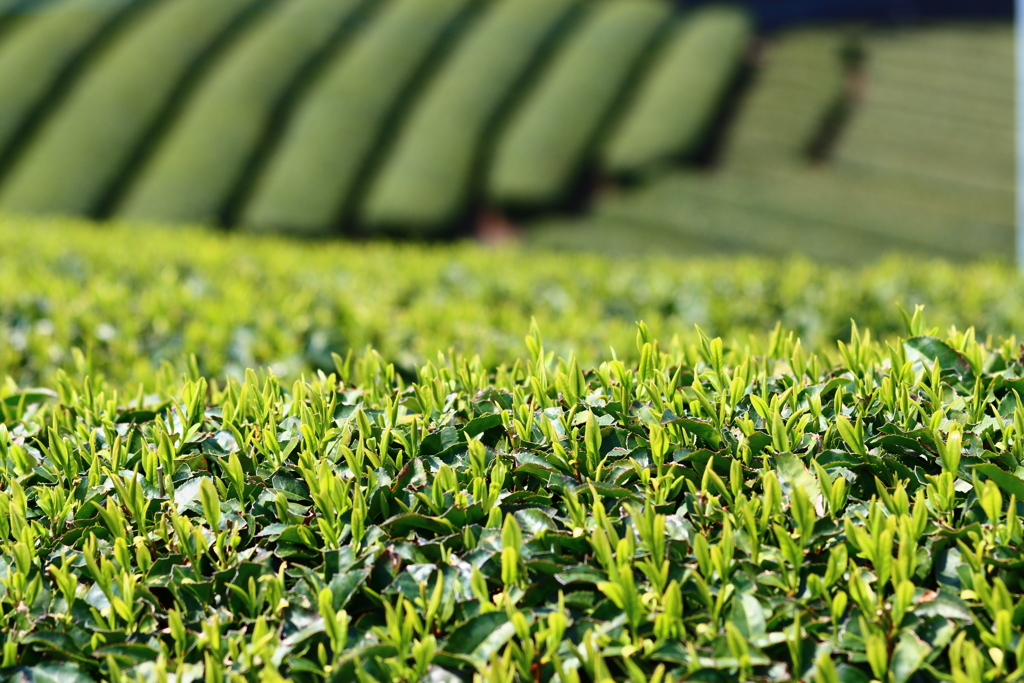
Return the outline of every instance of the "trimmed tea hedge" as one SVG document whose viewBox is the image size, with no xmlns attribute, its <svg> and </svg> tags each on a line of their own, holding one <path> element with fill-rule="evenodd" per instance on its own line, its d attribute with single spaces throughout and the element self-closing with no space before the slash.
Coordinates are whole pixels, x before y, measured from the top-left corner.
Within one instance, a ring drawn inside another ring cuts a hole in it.
<svg viewBox="0 0 1024 683">
<path fill-rule="evenodd" d="M 40 10 L 46 5 L 60 0 L 0 0 L 0 41 L 2 41 L 8 32 L 24 18 L 26 14 Z"/>
<path fill-rule="evenodd" d="M 662 0 L 612 0 L 595 6 L 583 25 L 567 42 L 503 133 L 490 170 L 488 197 L 499 205 L 519 209 L 551 208 L 565 201 L 590 157 L 595 143 L 611 112 L 624 95 L 623 91 L 641 57 L 671 13 L 670 6 Z"/>
<path fill-rule="evenodd" d="M 816 683 L 986 683 L 1024 679 L 1024 356 L 1012 331 L 1024 330 L 1024 279 L 1010 266 L 902 262 L 857 271 L 805 262 L 595 258 L 450 247 L 326 245 L 172 230 L 4 219 L 0 229 L 0 525 L 0 677 L 14 681 L 355 681 L 529 682 L 812 681 Z M 945 334 L 891 305 L 897 296 L 909 302 L 935 298 L 940 319 L 962 323 Z M 827 341 L 850 312 L 876 324 L 886 343 L 844 321 L 839 345 Z M 674 334 L 700 319 L 728 332 L 728 342 L 698 332 Z M 486 343 L 529 329 L 526 340 L 487 356 Z M 402 360 L 411 349 L 395 339 L 424 343 L 430 362 Z M 777 316 L 796 322 L 809 343 L 768 322 Z M 328 357 L 307 366 L 301 353 Z"/>
<path fill-rule="evenodd" d="M 0 22 L 6 22 L 19 16 L 27 3 L 23 0 L 0 0 Z"/>
<path fill-rule="evenodd" d="M 699 149 L 745 56 L 752 33 L 751 18 L 742 10 L 726 7 L 712 7 L 696 11 L 681 23 L 641 85 L 635 98 L 605 146 L 602 165 L 607 172 L 619 176 L 634 176 L 657 165 L 687 158 Z"/>
<path fill-rule="evenodd" d="M 917 314 L 906 317 L 908 336 L 884 347 L 856 329 L 836 351 L 811 354 L 793 336 L 777 330 L 766 346 L 733 348 L 702 335 L 692 344 L 659 345 L 642 322 L 636 334 L 636 365 L 607 356 L 593 368 L 547 352 L 536 327 L 526 337 L 527 358 L 489 373 L 476 358 L 442 354 L 407 381 L 375 352 L 336 360 L 336 370 L 289 384 L 255 370 L 225 383 L 185 377 L 153 395 L 126 396 L 99 378 L 77 373 L 35 389 L 10 380 L 0 388 L 0 626 L 4 635 L 3 674 L 21 680 L 361 681 L 597 682 L 760 681 L 983 683 L 1024 677 L 1024 505 L 1024 402 L 1024 367 L 1016 339 L 978 343 L 973 330 L 937 337 Z"/>
<path fill-rule="evenodd" d="M 491 9 L 458 48 L 412 112 L 379 176 L 371 189 L 360 218 L 373 230 L 392 230 L 421 235 L 434 235 L 451 229 L 466 212 L 477 185 L 477 175 L 496 122 L 513 103 L 515 95 L 551 41 L 580 4 L 579 0 L 502 0 Z"/>
<path fill-rule="evenodd" d="M 64 95 L 92 53 L 109 40 L 114 29 L 136 9 L 146 3 L 99 3 L 94 0 L 59 0 L 47 4 L 20 18 L 18 28 L 0 42 L 0 173 L 5 173 L 15 151 L 26 143 L 34 130 L 50 111 L 54 102 Z"/>
<path fill-rule="evenodd" d="M 277 376 L 289 380 L 332 368 L 331 354 L 372 345 L 407 376 L 443 348 L 479 356 L 486 367 L 495 367 L 521 352 L 521 332 L 534 318 L 545 331 L 549 348 L 564 356 L 573 349 L 582 364 L 597 364 L 611 344 L 624 362 L 635 362 L 633 321 L 643 318 L 659 336 L 686 335 L 695 324 L 734 343 L 746 343 L 750 334 L 759 339 L 778 321 L 799 334 L 807 347 L 818 351 L 848 337 L 852 317 L 889 339 L 903 328 L 896 302 L 926 304 L 931 318 L 944 328 L 954 323 L 974 325 L 982 335 L 1024 331 L 1024 284 L 1013 264 L 958 264 L 897 258 L 859 269 L 818 262 L 774 258 L 737 260 L 699 256 L 684 260 L 627 255 L 626 245 L 612 256 L 484 248 L 469 244 L 429 247 L 409 245 L 307 242 L 176 228 L 83 225 L 68 221 L 0 219 L 0 377 L 10 373 L 26 383 L 53 384 L 56 369 L 106 377 L 123 391 L 154 390 L 187 368 L 179 363 L 195 352 L 198 372 L 209 377 L 241 376 L 246 367 L 272 367 Z M 625 231 L 633 242 L 645 239 L 643 231 Z M 647 248 L 670 254 L 652 239 Z"/>
<path fill-rule="evenodd" d="M 814 135 L 819 133 L 826 118 L 844 98 L 846 89 L 842 53 L 844 38 L 842 32 L 832 29 L 801 29 L 788 32 L 767 44 L 764 62 L 731 127 L 724 155 L 726 165 L 775 166 L 780 164 L 806 163 Z"/>
<path fill-rule="evenodd" d="M 331 64 L 296 109 L 278 147 L 258 181 L 240 222 L 251 229 L 327 233 L 351 218 L 374 161 L 417 87 L 417 81 L 425 80 L 440 40 L 452 40 L 456 21 L 480 2 L 476 0 L 392 0 L 353 41 L 353 45 Z"/>
<path fill-rule="evenodd" d="M 935 187 L 905 179 L 895 185 L 891 177 L 851 174 L 841 177 L 821 170 L 780 163 L 752 170 L 738 169 L 717 174 L 669 173 L 643 188 L 602 201 L 595 214 L 602 222 L 617 221 L 623 231 L 635 225 L 660 226 L 701 252 L 733 252 L 749 249 L 762 254 L 784 255 L 798 253 L 823 262 L 865 263 L 888 251 L 962 260 L 985 258 L 1011 258 L 1015 233 L 1005 217 L 1013 202 L 1003 193 L 978 189 L 971 197 L 950 192 L 946 198 Z"/>
<path fill-rule="evenodd" d="M 268 144 L 272 125 L 283 116 L 285 100 L 312 65 L 332 45 L 344 40 L 357 25 L 356 11 L 367 4 L 365 0 L 291 0 L 278 6 L 241 40 L 203 82 L 135 182 L 118 213 L 125 218 L 176 223 L 230 223 L 229 210 L 251 174 L 255 173 L 261 145 Z"/>
<path fill-rule="evenodd" d="M 835 159 L 837 166 L 862 173 L 885 174 L 898 183 L 909 177 L 934 182 L 937 195 L 945 191 L 965 200 L 980 188 L 999 188 L 1009 200 L 1015 190 L 1014 99 L 1008 85 L 1013 82 L 1013 61 L 1006 56 L 1013 48 L 1014 36 L 1009 26 L 997 26 L 990 30 L 965 31 L 963 36 L 938 27 L 886 36 L 871 36 L 865 40 L 872 83 L 862 106 L 839 142 Z"/>
<path fill-rule="evenodd" d="M 1012 259 L 1015 238 L 1013 172 L 1012 26 L 999 25 L 980 29 L 919 28 L 896 33 L 886 29 L 861 35 L 867 58 L 862 71 L 852 70 L 844 87 L 840 48 L 858 45 L 845 30 L 801 29 L 765 43 L 764 61 L 727 137 L 724 156 L 715 172 L 672 172 L 634 191 L 606 195 L 598 201 L 591 218 L 575 221 L 564 231 L 564 222 L 550 223 L 528 233 L 531 244 L 603 250 L 617 254 L 624 250 L 653 249 L 695 253 L 749 251 L 761 254 L 801 253 L 817 261 L 866 261 L 889 249 L 954 259 Z M 823 132 L 822 117 L 841 98 L 860 93 L 849 123 L 816 165 L 807 163 L 812 131 Z"/>
<path fill-rule="evenodd" d="M 164 118 L 219 46 L 269 0 L 167 0 L 157 6 L 126 35 L 102 55 L 78 83 L 65 104 L 40 132 L 11 174 L 0 195 L 0 207 L 12 212 L 91 215 L 106 211 L 132 167 L 157 136 Z"/>
</svg>

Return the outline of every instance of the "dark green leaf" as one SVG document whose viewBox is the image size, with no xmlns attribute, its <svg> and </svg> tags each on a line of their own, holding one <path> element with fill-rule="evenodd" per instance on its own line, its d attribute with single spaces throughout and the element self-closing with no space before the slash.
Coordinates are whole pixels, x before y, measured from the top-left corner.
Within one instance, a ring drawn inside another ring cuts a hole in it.
<svg viewBox="0 0 1024 683">
<path fill-rule="evenodd" d="M 941 340 L 934 337 L 920 336 L 907 340 L 904 344 L 909 360 L 922 362 L 923 369 L 930 370 L 931 365 L 937 360 L 942 371 L 952 371 L 964 385 L 973 387 L 975 377 L 969 361 L 960 353 Z"/>
<path fill-rule="evenodd" d="M 1004 491 L 1008 494 L 1016 496 L 1018 501 L 1024 501 L 1024 481 L 1009 473 L 1002 470 L 995 465 L 989 464 L 979 464 L 972 467 L 974 471 L 992 480 Z"/>
<path fill-rule="evenodd" d="M 515 629 L 504 612 L 491 612 L 474 617 L 454 630 L 444 646 L 444 650 L 449 653 L 463 655 L 477 662 L 484 663 L 488 661 L 492 654 L 500 650 L 515 634 Z"/>
</svg>

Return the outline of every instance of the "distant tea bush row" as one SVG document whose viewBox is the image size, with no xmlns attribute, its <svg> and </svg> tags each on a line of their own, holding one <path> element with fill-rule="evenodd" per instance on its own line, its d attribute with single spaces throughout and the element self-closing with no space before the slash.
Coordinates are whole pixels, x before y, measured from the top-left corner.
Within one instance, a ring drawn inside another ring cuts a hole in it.
<svg viewBox="0 0 1024 683">
<path fill-rule="evenodd" d="M 407 235 L 451 236 L 466 226 L 480 202 L 536 212 L 566 207 L 574 188 L 596 171 L 617 176 L 634 174 L 658 161 L 686 161 L 708 139 L 751 43 L 753 27 L 745 11 L 736 8 L 682 9 L 670 0 L 339 0 L 136 0 L 127 3 L 53 0 L 12 21 L 0 35 L 0 209 L 10 212 L 246 226 L 253 229 L 328 234 L 342 230 Z"/>
<path fill-rule="evenodd" d="M 335 50 L 340 50 L 363 16 L 359 10 L 368 4 L 362 0 L 296 0 L 278 5 L 239 41 L 212 77 L 198 89 L 187 112 L 174 127 L 164 145 L 166 150 L 141 172 L 123 202 L 120 213 L 127 218 L 160 215 L 167 220 L 201 220 L 207 223 L 225 222 L 241 198 L 249 168 L 260 161 L 272 130 L 287 113 L 288 98 L 297 83 Z"/>
<path fill-rule="evenodd" d="M 168 125 L 169 106 L 187 93 L 207 63 L 268 4 L 271 0 L 225 0 L 213 4 L 202 0 L 171 0 L 146 7 L 134 24 L 100 54 L 93 65 L 83 73 L 60 107 L 53 113 L 10 174 L 0 195 L 0 203 L 8 211 L 78 215 L 97 215 L 110 211 L 148 149 Z M 45 9 L 37 19 L 48 16 Z"/>
</svg>

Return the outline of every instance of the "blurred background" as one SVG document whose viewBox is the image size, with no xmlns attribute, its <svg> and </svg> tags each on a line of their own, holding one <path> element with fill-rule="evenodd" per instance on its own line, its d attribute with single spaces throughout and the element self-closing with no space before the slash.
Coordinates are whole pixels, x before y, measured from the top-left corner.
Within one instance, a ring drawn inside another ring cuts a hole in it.
<svg viewBox="0 0 1024 683">
<path fill-rule="evenodd" d="M 78 216 L 131 222 L 210 225 L 232 230 L 316 237 L 516 241 L 528 246 L 612 253 L 805 255 L 822 261 L 861 262 L 894 251 L 962 259 L 1010 259 L 1014 251 L 1014 52 L 1011 0 L 759 0 L 728 4 L 658 0 L 0 0 L 0 212 Z"/>
</svg>

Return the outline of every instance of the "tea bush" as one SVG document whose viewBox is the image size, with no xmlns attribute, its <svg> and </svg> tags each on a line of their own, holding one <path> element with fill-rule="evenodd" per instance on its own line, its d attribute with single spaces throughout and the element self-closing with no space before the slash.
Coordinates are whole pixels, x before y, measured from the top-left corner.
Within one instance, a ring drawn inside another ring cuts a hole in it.
<svg viewBox="0 0 1024 683">
<path fill-rule="evenodd" d="M 848 337 L 852 317 L 887 339 L 903 329 L 896 305 L 927 304 L 931 319 L 941 327 L 974 325 L 980 335 L 1024 332 L 1024 285 L 1012 266 L 990 263 L 959 265 L 892 258 L 869 267 L 853 268 L 795 260 L 705 258 L 690 260 L 620 255 L 615 258 L 519 249 L 488 249 L 468 244 L 429 247 L 394 244 L 308 243 L 266 237 L 130 225 L 95 225 L 61 221 L 2 219 L 0 231 L 0 375 L 11 374 L 26 383 L 52 384 L 55 370 L 76 371 L 72 347 L 84 350 L 84 373 L 103 377 L 122 390 L 157 389 L 165 362 L 173 364 L 172 377 L 185 370 L 189 354 L 196 354 L 200 375 L 242 377 L 246 368 L 268 367 L 289 383 L 303 373 L 334 368 L 330 355 L 373 346 L 408 378 L 440 349 L 480 356 L 485 367 L 492 369 L 521 355 L 521 333 L 534 317 L 545 332 L 548 347 L 564 357 L 574 350 L 583 365 L 595 365 L 615 346 L 624 362 L 635 362 L 633 322 L 642 318 L 661 338 L 692 335 L 694 323 L 735 343 L 746 343 L 751 333 L 759 339 L 779 321 L 799 334 L 808 348 L 821 349 Z"/>
<path fill-rule="evenodd" d="M 362 0 L 293 0 L 278 6 L 232 48 L 205 80 L 172 126 L 145 168 L 138 173 L 118 213 L 121 217 L 174 223 L 193 222 L 220 224 L 233 222 L 230 213 L 240 200 L 239 195 L 258 171 L 262 148 L 273 143 L 268 139 L 295 93 L 296 85 L 326 51 L 338 48 L 359 24 L 359 10 L 367 4 Z"/>
<path fill-rule="evenodd" d="M 414 236 L 438 235 L 451 230 L 468 209 L 468 202 L 479 184 L 476 178 L 491 144 L 495 126 L 546 53 L 545 48 L 564 33 L 581 4 L 580 0 L 500 0 L 490 7 L 457 48 L 416 105 L 367 196 L 359 217 L 372 230 L 395 230 Z"/>
<path fill-rule="evenodd" d="M 820 133 L 827 118 L 843 100 L 846 90 L 843 56 L 844 34 L 838 30 L 814 27 L 789 31 L 777 37 L 767 48 L 767 54 L 732 124 L 724 155 L 728 164 L 769 167 L 807 162 L 816 133 Z"/>
<path fill-rule="evenodd" d="M 683 160 L 697 152 L 738 73 L 749 45 L 753 29 L 751 18 L 741 9 L 729 7 L 711 7 L 695 11 L 686 21 L 680 21 L 663 52 L 651 66 L 635 98 L 603 150 L 603 167 L 609 173 L 621 176 L 634 176 L 655 166 L 675 160 Z"/>
<path fill-rule="evenodd" d="M 638 62 L 671 14 L 670 6 L 659 0 L 614 0 L 594 5 L 584 23 L 567 42 L 513 117 L 499 140 L 489 173 L 488 198 L 501 206 L 531 210 L 555 208 L 566 200 L 587 164 L 617 102 L 621 101 L 631 76 L 635 78 Z"/>
<path fill-rule="evenodd" d="M 269 0 L 168 0 L 153 7 L 132 30 L 113 43 L 75 85 L 61 109 L 50 118 L 12 170 L 0 194 L 0 208 L 25 213 L 96 215 L 108 210 L 132 168 L 157 137 L 165 116 L 199 75 L 203 67 L 232 32 L 240 29 L 258 10 L 270 5 Z"/>
<path fill-rule="evenodd" d="M 0 163 L 5 171 L 15 153 L 49 113 L 54 102 L 67 92 L 69 81 L 101 46 L 108 42 L 120 27 L 140 8 L 140 4 L 97 3 L 93 0 L 61 0 L 48 5 L 45 10 L 19 17 L 17 30 L 0 42 L 0 112 Z"/>
<path fill-rule="evenodd" d="M 526 336 L 526 358 L 488 372 L 477 357 L 442 354 L 407 380 L 376 352 L 335 359 L 336 369 L 287 384 L 254 370 L 226 383 L 186 377 L 155 394 L 125 394 L 93 375 L 59 373 L 47 387 L 30 388 L 10 379 L 0 390 L 0 623 L 3 635 L 1 673 L 11 680 L 460 681 L 794 681 L 1014 681 L 1024 677 L 1022 519 L 1024 444 L 1024 360 L 1014 338 L 981 344 L 972 330 L 937 337 L 917 313 L 905 316 L 908 337 L 882 346 L 854 327 L 847 342 L 816 355 L 779 330 L 762 346 L 726 347 L 718 337 L 660 345 L 641 322 L 636 335 L 637 363 L 623 363 L 611 351 L 594 366 L 548 352 L 536 327 Z"/>
<path fill-rule="evenodd" d="M 266 168 L 256 182 L 253 194 L 241 216 L 243 226 L 259 231 L 280 230 L 313 234 L 329 233 L 342 224 L 350 222 L 386 148 L 385 139 L 396 131 L 414 93 L 420 92 L 442 52 L 443 42 L 456 39 L 459 30 L 482 5 L 476 0 L 393 0 L 354 40 L 350 48 L 330 62 L 296 110 Z"/>
<path fill-rule="evenodd" d="M 1009 22 L 800 26 L 760 35 L 741 6 L 661 0 L 225 0 L 0 0 L 0 209 L 10 212 L 210 223 L 262 232 L 380 234 L 428 240 L 512 227 L 533 243 L 604 251 L 800 253 L 813 260 L 864 261 L 883 248 L 960 259 L 1013 254 L 1014 170 L 1013 30 Z"/>
</svg>

